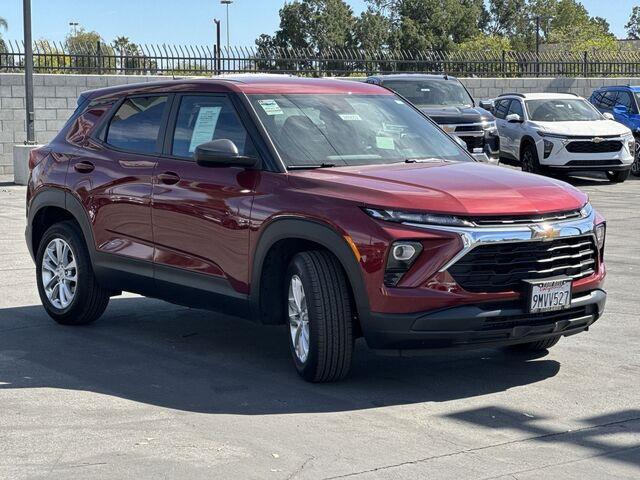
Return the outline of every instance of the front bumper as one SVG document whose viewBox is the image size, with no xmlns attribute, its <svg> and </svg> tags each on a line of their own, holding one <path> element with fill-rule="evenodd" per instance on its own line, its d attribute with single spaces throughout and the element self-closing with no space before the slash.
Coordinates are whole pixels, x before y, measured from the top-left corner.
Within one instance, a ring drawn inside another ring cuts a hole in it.
<svg viewBox="0 0 640 480">
<path fill-rule="evenodd" d="M 479 348 L 501 346 L 531 342 L 555 336 L 567 336 L 585 331 L 602 315 L 606 300 L 606 293 L 600 289 L 584 292 L 572 300 L 571 307 L 567 310 L 545 313 L 529 314 L 519 302 L 509 302 L 469 305 L 449 308 L 436 311 L 402 315 L 371 313 L 365 331 L 365 337 L 369 347 L 387 355 L 414 355 L 437 349 L 468 348 Z"/>
</svg>

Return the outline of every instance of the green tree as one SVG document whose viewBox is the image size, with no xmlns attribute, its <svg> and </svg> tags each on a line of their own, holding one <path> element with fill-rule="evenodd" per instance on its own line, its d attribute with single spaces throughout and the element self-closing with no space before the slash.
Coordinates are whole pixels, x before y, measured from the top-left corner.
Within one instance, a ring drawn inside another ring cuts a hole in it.
<svg viewBox="0 0 640 480">
<path fill-rule="evenodd" d="M 481 21 L 483 17 L 484 7 L 482 0 L 398 0 L 391 8 L 396 8 L 399 25 L 396 47 L 412 50 L 428 49 L 429 48 L 445 50 L 451 49 L 457 44 L 470 39 L 477 35 Z"/>
<path fill-rule="evenodd" d="M 5 32 L 8 28 L 8 24 L 5 18 L 1 17 L 0 18 L 0 53 L 8 51 L 7 50 L 6 45 L 3 39 L 2 38 L 1 30 L 5 30 Z"/>
<path fill-rule="evenodd" d="M 355 22 L 354 35 L 354 39 L 359 48 L 370 51 L 377 50 L 387 47 L 392 36 L 392 24 L 390 19 L 381 13 L 375 11 L 370 7 L 360 15 Z"/>
<path fill-rule="evenodd" d="M 65 40 L 65 46 L 67 51 L 71 58 L 71 65 L 76 68 L 79 72 L 86 73 L 106 73 L 115 67 L 115 57 L 113 48 L 106 44 L 101 36 L 96 31 L 87 31 L 81 27 L 76 32 L 67 36 Z"/>
<path fill-rule="evenodd" d="M 640 39 L 640 6 L 634 6 L 628 22 L 626 23 L 625 27 L 629 39 L 633 39 L 637 40 Z"/>
</svg>

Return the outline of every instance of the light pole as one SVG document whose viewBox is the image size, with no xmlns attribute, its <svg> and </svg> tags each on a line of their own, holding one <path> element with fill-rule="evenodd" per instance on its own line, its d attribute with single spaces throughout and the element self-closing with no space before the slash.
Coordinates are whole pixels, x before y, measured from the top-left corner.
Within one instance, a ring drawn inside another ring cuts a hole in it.
<svg viewBox="0 0 640 480">
<path fill-rule="evenodd" d="M 77 28 L 79 25 L 79 23 L 77 22 L 69 22 L 69 25 L 73 31 L 73 35 L 76 36 L 77 36 Z"/>
<path fill-rule="evenodd" d="M 230 39 L 229 18 L 229 5 L 233 3 L 233 0 L 220 0 L 220 3 L 226 6 L 226 24 L 227 46 L 227 50 L 229 50 L 230 44 Z"/>
<path fill-rule="evenodd" d="M 26 122 L 27 144 L 35 144 L 34 113 L 33 86 L 33 58 L 32 41 L 31 18 L 31 0 L 23 0 L 24 43 L 25 49 L 24 67 L 25 69 L 25 94 Z"/>
</svg>

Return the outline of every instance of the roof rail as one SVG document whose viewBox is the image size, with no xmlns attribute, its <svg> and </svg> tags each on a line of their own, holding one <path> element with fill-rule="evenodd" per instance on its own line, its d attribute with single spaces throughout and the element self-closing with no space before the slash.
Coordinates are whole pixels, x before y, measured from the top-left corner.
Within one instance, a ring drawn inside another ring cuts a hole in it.
<svg viewBox="0 0 640 480">
<path fill-rule="evenodd" d="M 521 98 L 525 98 L 525 95 L 520 93 L 504 93 L 499 95 L 498 96 L 498 97 L 509 96 L 516 96 Z"/>
</svg>

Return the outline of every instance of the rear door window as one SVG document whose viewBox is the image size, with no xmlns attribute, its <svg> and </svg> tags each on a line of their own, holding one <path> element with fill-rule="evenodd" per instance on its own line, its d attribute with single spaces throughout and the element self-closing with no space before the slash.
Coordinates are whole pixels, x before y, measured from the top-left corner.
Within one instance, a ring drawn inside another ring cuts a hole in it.
<svg viewBox="0 0 640 480">
<path fill-rule="evenodd" d="M 201 144 L 214 140 L 225 139 L 233 141 L 237 147 L 240 155 L 257 156 L 255 148 L 246 130 L 242 124 L 230 100 L 224 96 L 202 95 L 187 95 L 182 97 L 176 121 L 172 145 L 172 155 L 185 158 L 192 158 L 196 147 Z"/>
<path fill-rule="evenodd" d="M 153 154 L 159 152 L 159 143 L 158 138 L 167 102 L 167 96 L 144 96 L 127 98 L 118 109 L 110 121 L 106 134 L 106 142 L 116 148 L 137 153 Z"/>
</svg>

